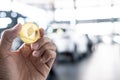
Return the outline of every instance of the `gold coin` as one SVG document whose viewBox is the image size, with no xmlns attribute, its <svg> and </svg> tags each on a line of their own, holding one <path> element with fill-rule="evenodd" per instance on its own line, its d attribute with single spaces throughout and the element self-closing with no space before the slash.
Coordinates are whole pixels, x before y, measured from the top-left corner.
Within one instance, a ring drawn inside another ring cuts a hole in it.
<svg viewBox="0 0 120 80">
<path fill-rule="evenodd" d="M 28 44 L 36 42 L 40 37 L 39 27 L 35 24 L 31 22 L 28 22 L 23 25 L 21 30 L 19 34 L 21 39 L 24 43 L 28 43 Z"/>
</svg>

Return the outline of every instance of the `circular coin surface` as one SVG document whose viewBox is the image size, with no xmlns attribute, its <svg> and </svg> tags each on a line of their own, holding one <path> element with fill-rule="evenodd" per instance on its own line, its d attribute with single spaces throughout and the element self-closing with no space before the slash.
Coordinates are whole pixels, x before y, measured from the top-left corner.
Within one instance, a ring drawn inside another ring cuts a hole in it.
<svg viewBox="0 0 120 80">
<path fill-rule="evenodd" d="M 22 28 L 19 34 L 19 35 L 21 39 L 24 43 L 28 43 L 28 44 L 36 42 L 40 37 L 40 32 L 38 31 L 40 31 L 38 26 L 35 24 L 31 22 L 29 22 L 25 23 L 23 26 L 22 24 Z"/>
</svg>

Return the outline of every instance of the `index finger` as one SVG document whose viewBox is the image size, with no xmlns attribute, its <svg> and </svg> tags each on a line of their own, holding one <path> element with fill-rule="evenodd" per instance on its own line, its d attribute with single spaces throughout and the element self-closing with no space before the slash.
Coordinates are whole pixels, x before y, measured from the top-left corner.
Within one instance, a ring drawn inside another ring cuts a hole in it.
<svg viewBox="0 0 120 80">
<path fill-rule="evenodd" d="M 43 37 L 44 35 L 44 29 L 42 28 L 40 28 L 40 37 Z"/>
</svg>

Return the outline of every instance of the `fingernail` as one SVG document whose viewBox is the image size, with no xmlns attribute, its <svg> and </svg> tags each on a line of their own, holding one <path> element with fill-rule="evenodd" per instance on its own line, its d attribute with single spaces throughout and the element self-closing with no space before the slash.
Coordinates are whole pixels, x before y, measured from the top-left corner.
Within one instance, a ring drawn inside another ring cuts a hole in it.
<svg viewBox="0 0 120 80">
<path fill-rule="evenodd" d="M 42 27 L 40 30 L 41 37 L 43 37 L 44 33 L 44 29 Z"/>
<path fill-rule="evenodd" d="M 39 55 L 36 50 L 35 52 L 34 50 L 33 55 L 33 56 L 38 57 Z"/>
</svg>

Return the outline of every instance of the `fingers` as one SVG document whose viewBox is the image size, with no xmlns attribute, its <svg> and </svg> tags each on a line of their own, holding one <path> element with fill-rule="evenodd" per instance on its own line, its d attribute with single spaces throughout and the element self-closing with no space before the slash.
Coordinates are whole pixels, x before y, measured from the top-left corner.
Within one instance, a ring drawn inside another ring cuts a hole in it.
<svg viewBox="0 0 120 80">
<path fill-rule="evenodd" d="M 50 40 L 52 39 L 50 39 L 46 37 L 41 37 L 43 38 L 39 38 L 41 39 L 39 40 L 35 43 L 31 45 L 31 48 L 35 49 L 33 50 L 38 50 L 45 44 L 52 41 Z"/>
<path fill-rule="evenodd" d="M 43 37 L 44 33 L 44 29 L 42 28 L 40 28 L 40 36 Z"/>
<path fill-rule="evenodd" d="M 43 63 L 47 63 L 51 58 L 55 58 L 56 56 L 56 52 L 55 54 L 56 50 L 56 47 L 54 43 L 48 38 L 45 37 L 45 38 L 40 39 L 39 41 L 31 45 L 31 46 L 34 50 L 32 54 L 34 55 L 32 56 L 38 57 L 42 58 L 40 59 Z"/>
<path fill-rule="evenodd" d="M 44 44 L 43 45 L 39 50 L 34 50 L 33 55 L 34 56 L 39 57 L 44 53 L 49 50 L 51 50 L 56 51 L 56 47 L 54 43 L 50 42 L 48 42 Z"/>
<path fill-rule="evenodd" d="M 25 42 L 19 49 L 18 51 L 20 51 L 21 55 L 26 58 L 30 56 L 32 54 L 33 50 L 32 50 L 30 45 L 29 44 L 25 44 Z"/>
<path fill-rule="evenodd" d="M 36 58 L 33 58 L 32 57 L 32 61 L 31 61 L 37 71 L 45 78 L 46 78 L 49 73 L 50 69 L 46 64 L 42 63 L 40 63 L 39 58 L 37 61 Z M 33 60 L 34 59 L 34 62 Z"/>
<path fill-rule="evenodd" d="M 51 50 L 47 50 L 49 51 L 46 51 L 44 55 L 42 57 L 42 62 L 46 63 L 46 65 L 50 68 L 51 68 L 53 64 L 56 57 L 56 52 Z"/>
<path fill-rule="evenodd" d="M 49 71 L 50 71 L 56 57 L 56 48 L 55 44 L 51 41 L 52 40 L 46 37 L 42 37 L 35 43 L 31 44 L 31 47 L 33 50 L 32 56 L 30 56 L 30 59 L 32 63 L 35 67 L 38 72 L 45 78 L 47 78 L 47 77 L 49 73 Z"/>
<path fill-rule="evenodd" d="M 25 43 L 19 48 L 18 52 L 19 50 L 23 57 L 24 56 L 26 58 L 30 56 L 33 51 L 33 48 L 32 50 L 30 44 L 25 44 Z M 41 27 L 40 32 L 42 38 L 44 34 L 44 31 Z"/>
<path fill-rule="evenodd" d="M 22 25 L 21 24 L 17 24 L 16 26 L 10 29 L 6 30 L 2 33 L 1 45 L 4 50 L 10 50 L 11 48 L 11 44 L 12 46 L 13 39 L 17 37 L 21 29 Z"/>
<path fill-rule="evenodd" d="M 49 50 L 45 51 L 45 52 L 41 57 L 37 58 L 36 58 L 32 56 L 31 57 L 31 61 L 32 63 L 35 67 L 38 72 L 45 78 L 47 78 L 48 75 L 54 62 L 56 56 L 56 52 L 51 50 Z"/>
</svg>

